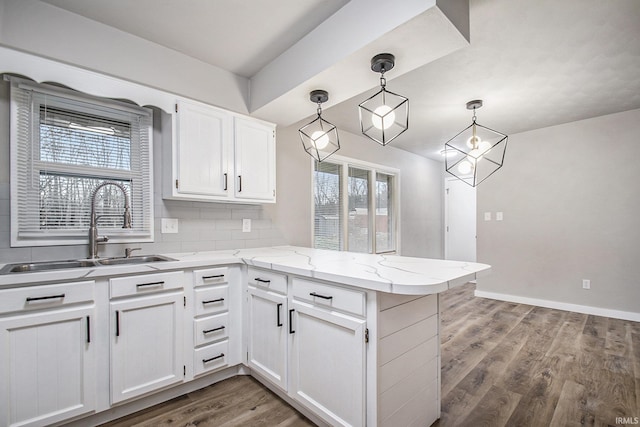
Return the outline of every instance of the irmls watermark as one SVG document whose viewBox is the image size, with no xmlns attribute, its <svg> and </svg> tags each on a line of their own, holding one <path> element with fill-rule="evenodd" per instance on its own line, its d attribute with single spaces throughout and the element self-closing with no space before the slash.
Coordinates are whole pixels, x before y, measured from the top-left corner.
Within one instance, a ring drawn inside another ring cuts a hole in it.
<svg viewBox="0 0 640 427">
<path fill-rule="evenodd" d="M 640 424 L 640 418 L 638 417 L 616 417 L 615 419 L 615 423 L 617 424 L 630 425 L 636 425 Z"/>
</svg>

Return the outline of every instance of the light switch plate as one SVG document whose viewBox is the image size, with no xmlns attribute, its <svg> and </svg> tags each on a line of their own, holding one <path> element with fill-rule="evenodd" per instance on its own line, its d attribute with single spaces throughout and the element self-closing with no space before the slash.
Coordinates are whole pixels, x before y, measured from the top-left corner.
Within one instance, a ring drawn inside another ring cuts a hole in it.
<svg viewBox="0 0 640 427">
<path fill-rule="evenodd" d="M 491 212 L 485 212 L 484 215 L 484 220 L 487 221 L 491 221 Z"/>
<path fill-rule="evenodd" d="M 251 232 L 251 219 L 243 219 L 242 222 L 242 232 Z"/>
<path fill-rule="evenodd" d="M 503 212 L 496 212 L 496 221 L 502 221 L 503 219 Z"/>
<path fill-rule="evenodd" d="M 161 232 L 165 234 L 176 233 L 178 233 L 179 222 L 177 218 L 162 218 L 161 221 Z"/>
</svg>

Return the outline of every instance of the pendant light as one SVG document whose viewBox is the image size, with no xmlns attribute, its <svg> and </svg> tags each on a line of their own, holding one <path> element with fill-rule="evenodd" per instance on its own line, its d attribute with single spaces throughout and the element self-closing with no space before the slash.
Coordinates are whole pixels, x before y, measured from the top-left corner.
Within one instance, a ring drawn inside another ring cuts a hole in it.
<svg viewBox="0 0 640 427">
<path fill-rule="evenodd" d="M 476 122 L 476 109 L 480 108 L 483 104 L 482 100 L 473 100 L 466 104 L 467 109 L 473 110 L 472 124 L 445 143 L 444 153 L 457 153 L 457 156 L 445 155 L 445 167 L 447 172 L 470 185 L 475 187 L 495 172 L 502 167 L 508 139 L 507 135 L 483 126 Z"/>
<path fill-rule="evenodd" d="M 395 64 L 395 56 L 386 52 L 373 57 L 371 61 L 371 67 L 372 71 L 381 73 L 380 80 L 381 90 L 360 104 L 359 105 L 359 111 L 361 130 L 363 134 L 378 143 L 384 146 L 391 142 L 401 134 L 408 129 L 408 119 L 409 107 L 408 98 L 386 90 L 386 82 L 385 73 L 393 68 Z"/>
<path fill-rule="evenodd" d="M 317 104 L 317 117 L 308 124 L 299 129 L 300 136 L 305 151 L 319 162 L 321 162 L 334 153 L 340 148 L 338 132 L 336 126 L 325 120 L 321 116 L 322 110 L 320 105 L 328 100 L 328 92 L 323 90 L 315 90 L 310 93 L 310 100 Z"/>
</svg>

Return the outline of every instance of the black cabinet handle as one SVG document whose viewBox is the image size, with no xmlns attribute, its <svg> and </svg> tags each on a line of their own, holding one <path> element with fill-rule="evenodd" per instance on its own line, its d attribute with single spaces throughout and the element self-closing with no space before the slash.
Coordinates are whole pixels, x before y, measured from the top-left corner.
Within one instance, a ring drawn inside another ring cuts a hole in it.
<svg viewBox="0 0 640 427">
<path fill-rule="evenodd" d="M 239 185 L 238 193 L 239 192 L 243 191 L 242 190 L 242 179 L 241 175 L 238 175 Z"/>
<path fill-rule="evenodd" d="M 258 282 L 265 283 L 270 283 L 270 280 L 266 279 L 257 278 L 253 279 Z"/>
<path fill-rule="evenodd" d="M 291 328 L 293 327 L 292 316 L 295 309 L 290 309 L 289 312 L 289 333 L 292 334 L 296 332 Z"/>
<path fill-rule="evenodd" d="M 282 322 L 281 321 L 281 308 L 283 305 L 282 303 L 278 303 L 277 306 L 277 326 L 279 327 L 283 326 Z"/>
<path fill-rule="evenodd" d="M 223 302 L 224 300 L 224 298 L 220 298 L 218 299 L 203 301 L 202 302 L 203 305 L 214 303 Z"/>
<path fill-rule="evenodd" d="M 221 358 L 225 356 L 224 353 L 221 353 L 220 355 L 207 359 L 202 359 L 203 364 L 204 363 L 207 363 L 217 359 Z"/>
<path fill-rule="evenodd" d="M 226 173 L 223 174 L 224 180 L 224 186 L 223 190 L 226 191 L 228 186 L 227 184 L 228 174 Z"/>
<path fill-rule="evenodd" d="M 64 292 L 63 294 L 54 295 L 38 297 L 27 297 L 26 300 L 28 302 L 41 300 L 54 299 L 61 299 L 65 297 L 65 296 Z"/>
<path fill-rule="evenodd" d="M 160 286 L 164 285 L 165 282 L 163 281 L 159 281 L 157 282 L 152 282 L 146 283 L 136 284 L 136 287 L 140 287 L 155 286 Z"/>
<path fill-rule="evenodd" d="M 116 337 L 119 337 L 120 333 L 120 320 L 119 311 L 117 311 L 115 312 L 116 316 Z"/>
<path fill-rule="evenodd" d="M 330 300 L 334 297 L 331 296 L 327 296 L 315 293 L 316 292 L 311 292 L 310 294 L 311 296 L 320 298 Z"/>
<path fill-rule="evenodd" d="M 89 343 L 91 342 L 90 323 L 90 316 L 86 316 L 86 337 L 87 343 Z"/>
<path fill-rule="evenodd" d="M 203 276 L 202 279 L 203 280 L 213 279 L 220 278 L 224 278 L 225 275 L 223 274 L 218 274 L 220 275 Z"/>
<path fill-rule="evenodd" d="M 202 330 L 203 334 L 207 334 L 213 332 L 225 329 L 225 326 L 219 326 L 221 327 L 212 328 L 214 329 Z"/>
</svg>

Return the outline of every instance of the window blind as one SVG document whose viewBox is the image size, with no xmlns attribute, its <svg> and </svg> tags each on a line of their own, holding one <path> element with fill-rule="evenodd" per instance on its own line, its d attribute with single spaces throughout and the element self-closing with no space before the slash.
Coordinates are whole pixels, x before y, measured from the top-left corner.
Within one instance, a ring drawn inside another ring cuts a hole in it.
<svg viewBox="0 0 640 427">
<path fill-rule="evenodd" d="M 146 109 L 123 106 L 116 102 L 91 98 L 82 99 L 77 93 L 68 96 L 66 91 L 50 87 L 39 91 L 40 85 L 25 85 L 12 79 L 11 91 L 12 119 L 12 192 L 12 245 L 18 246 L 86 243 L 90 217 L 91 196 L 98 185 L 106 181 L 120 183 L 127 189 L 131 204 L 132 229 L 122 229 L 122 215 L 124 208 L 124 196 L 117 186 L 104 186 L 96 196 L 96 214 L 102 217 L 97 225 L 101 233 L 109 235 L 111 241 L 151 241 L 153 237 L 152 162 L 151 139 L 152 116 Z"/>
<path fill-rule="evenodd" d="M 340 185 L 341 181 L 341 165 L 324 162 L 315 162 L 314 181 L 314 247 L 324 249 L 340 250 L 342 247 L 342 237 L 341 214 L 342 206 Z"/>
</svg>

